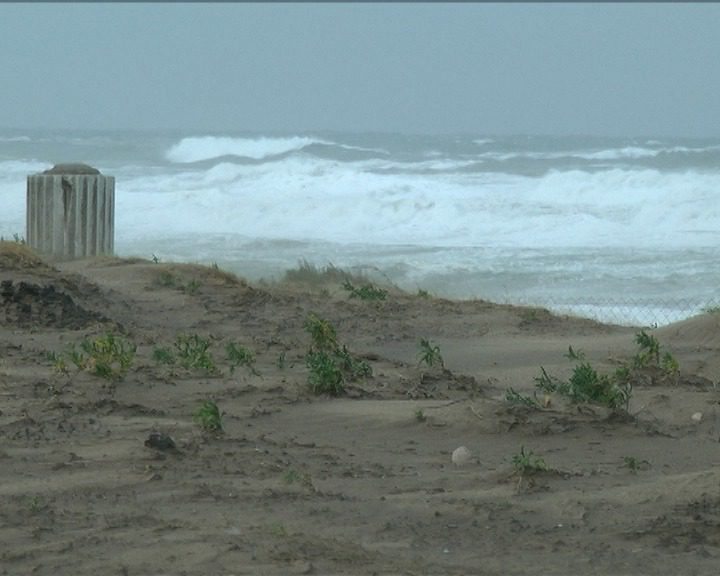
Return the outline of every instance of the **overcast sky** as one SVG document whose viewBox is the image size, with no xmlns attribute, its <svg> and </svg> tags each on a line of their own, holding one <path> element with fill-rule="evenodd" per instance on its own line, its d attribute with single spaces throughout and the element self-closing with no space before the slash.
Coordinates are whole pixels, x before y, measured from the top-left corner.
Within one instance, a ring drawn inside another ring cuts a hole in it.
<svg viewBox="0 0 720 576">
<path fill-rule="evenodd" d="M 192 132 L 253 131 L 293 132 L 326 130 L 425 133 L 528 134 L 582 134 L 636 136 L 720 136 L 720 4 L 212 4 L 107 4 L 0 4 L 0 126 L 26 128 L 143 129 L 173 128 Z"/>
</svg>

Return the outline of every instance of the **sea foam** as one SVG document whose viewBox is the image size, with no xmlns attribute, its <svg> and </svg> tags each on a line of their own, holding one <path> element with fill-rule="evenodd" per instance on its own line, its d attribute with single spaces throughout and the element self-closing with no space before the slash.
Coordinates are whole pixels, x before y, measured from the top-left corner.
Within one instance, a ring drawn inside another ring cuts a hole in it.
<svg viewBox="0 0 720 576">
<path fill-rule="evenodd" d="M 207 136 L 184 138 L 167 151 L 166 157 L 169 161 L 179 163 L 191 163 L 226 156 L 233 156 L 258 160 L 299 150 L 314 143 L 324 143 L 323 140 L 307 137 L 270 138 L 266 137 L 256 138 L 241 138 Z"/>
<path fill-rule="evenodd" d="M 243 275 L 266 276 L 306 260 L 322 265 L 330 261 L 341 267 L 374 266 L 402 285 L 420 286 L 455 297 L 473 296 L 541 303 L 546 296 L 581 310 L 582 304 L 599 308 L 608 296 L 639 293 L 659 301 L 672 296 L 705 299 L 715 294 L 720 275 L 715 249 L 720 241 L 720 210 L 716 198 L 720 183 L 720 147 L 717 142 L 666 138 L 659 140 L 454 136 L 367 135 L 359 134 L 255 136 L 220 135 L 198 136 L 50 133 L 25 138 L 19 133 L 0 134 L 0 236 L 24 232 L 25 178 L 60 161 L 85 161 L 116 177 L 116 247 L 119 254 L 158 255 L 164 259 L 217 261 Z"/>
</svg>

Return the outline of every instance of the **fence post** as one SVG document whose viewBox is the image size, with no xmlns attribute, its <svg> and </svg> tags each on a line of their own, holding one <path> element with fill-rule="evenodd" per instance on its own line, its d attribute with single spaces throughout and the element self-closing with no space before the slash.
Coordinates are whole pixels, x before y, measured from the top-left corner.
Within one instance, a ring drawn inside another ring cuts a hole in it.
<svg viewBox="0 0 720 576">
<path fill-rule="evenodd" d="M 26 238 L 28 245 L 40 253 L 61 260 L 73 259 L 102 254 L 112 255 L 114 248 L 114 177 L 102 175 L 98 170 L 84 164 L 60 164 L 39 174 L 29 175 L 27 179 Z"/>
</svg>

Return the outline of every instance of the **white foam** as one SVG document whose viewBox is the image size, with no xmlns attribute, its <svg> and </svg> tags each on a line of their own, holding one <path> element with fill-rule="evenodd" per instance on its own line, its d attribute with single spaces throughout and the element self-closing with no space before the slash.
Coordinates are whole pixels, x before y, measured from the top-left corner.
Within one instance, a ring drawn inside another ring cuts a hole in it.
<svg viewBox="0 0 720 576">
<path fill-rule="evenodd" d="M 7 143 L 9 143 L 30 142 L 32 140 L 27 136 L 18 136 L 6 137 L 0 136 L 0 142 Z"/>
<path fill-rule="evenodd" d="M 241 138 L 207 136 L 185 138 L 167 150 L 166 157 L 169 161 L 177 163 L 190 163 L 225 156 L 235 156 L 257 160 L 299 150 L 314 143 L 330 143 L 323 140 L 314 138 L 297 136 L 284 138 L 271 138 L 267 137 L 255 138 Z"/>
<path fill-rule="evenodd" d="M 118 183 L 118 229 L 130 234 L 239 233 L 252 237 L 340 243 L 407 244 L 422 246 L 489 246 L 600 247 L 605 246 L 686 247 L 715 245 L 720 227 L 720 210 L 713 198 L 720 186 L 720 173 L 662 173 L 653 170 L 553 171 L 539 178 L 493 173 L 406 172 L 379 173 L 372 170 L 379 162 L 343 163 L 306 157 L 288 157 L 276 162 L 251 165 L 220 163 L 207 170 L 189 170 L 132 179 Z"/>
</svg>

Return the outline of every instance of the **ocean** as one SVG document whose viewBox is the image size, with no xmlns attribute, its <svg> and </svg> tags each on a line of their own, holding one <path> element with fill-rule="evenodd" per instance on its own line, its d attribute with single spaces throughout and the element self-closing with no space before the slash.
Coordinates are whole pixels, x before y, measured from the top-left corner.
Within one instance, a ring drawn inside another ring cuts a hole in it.
<svg viewBox="0 0 720 576">
<path fill-rule="evenodd" d="M 0 130 L 0 236 L 25 235 L 25 178 L 61 162 L 85 162 L 116 178 L 115 246 L 117 255 L 216 264 L 251 280 L 275 279 L 304 261 L 321 267 L 329 264 L 392 282 L 405 289 L 454 298 L 479 298 L 506 303 L 530 304 L 618 323 L 661 326 L 718 305 L 720 280 L 720 141 L 673 138 L 641 139 L 472 135 L 440 136 L 326 133 L 288 134 L 206 134 Z"/>
</svg>

